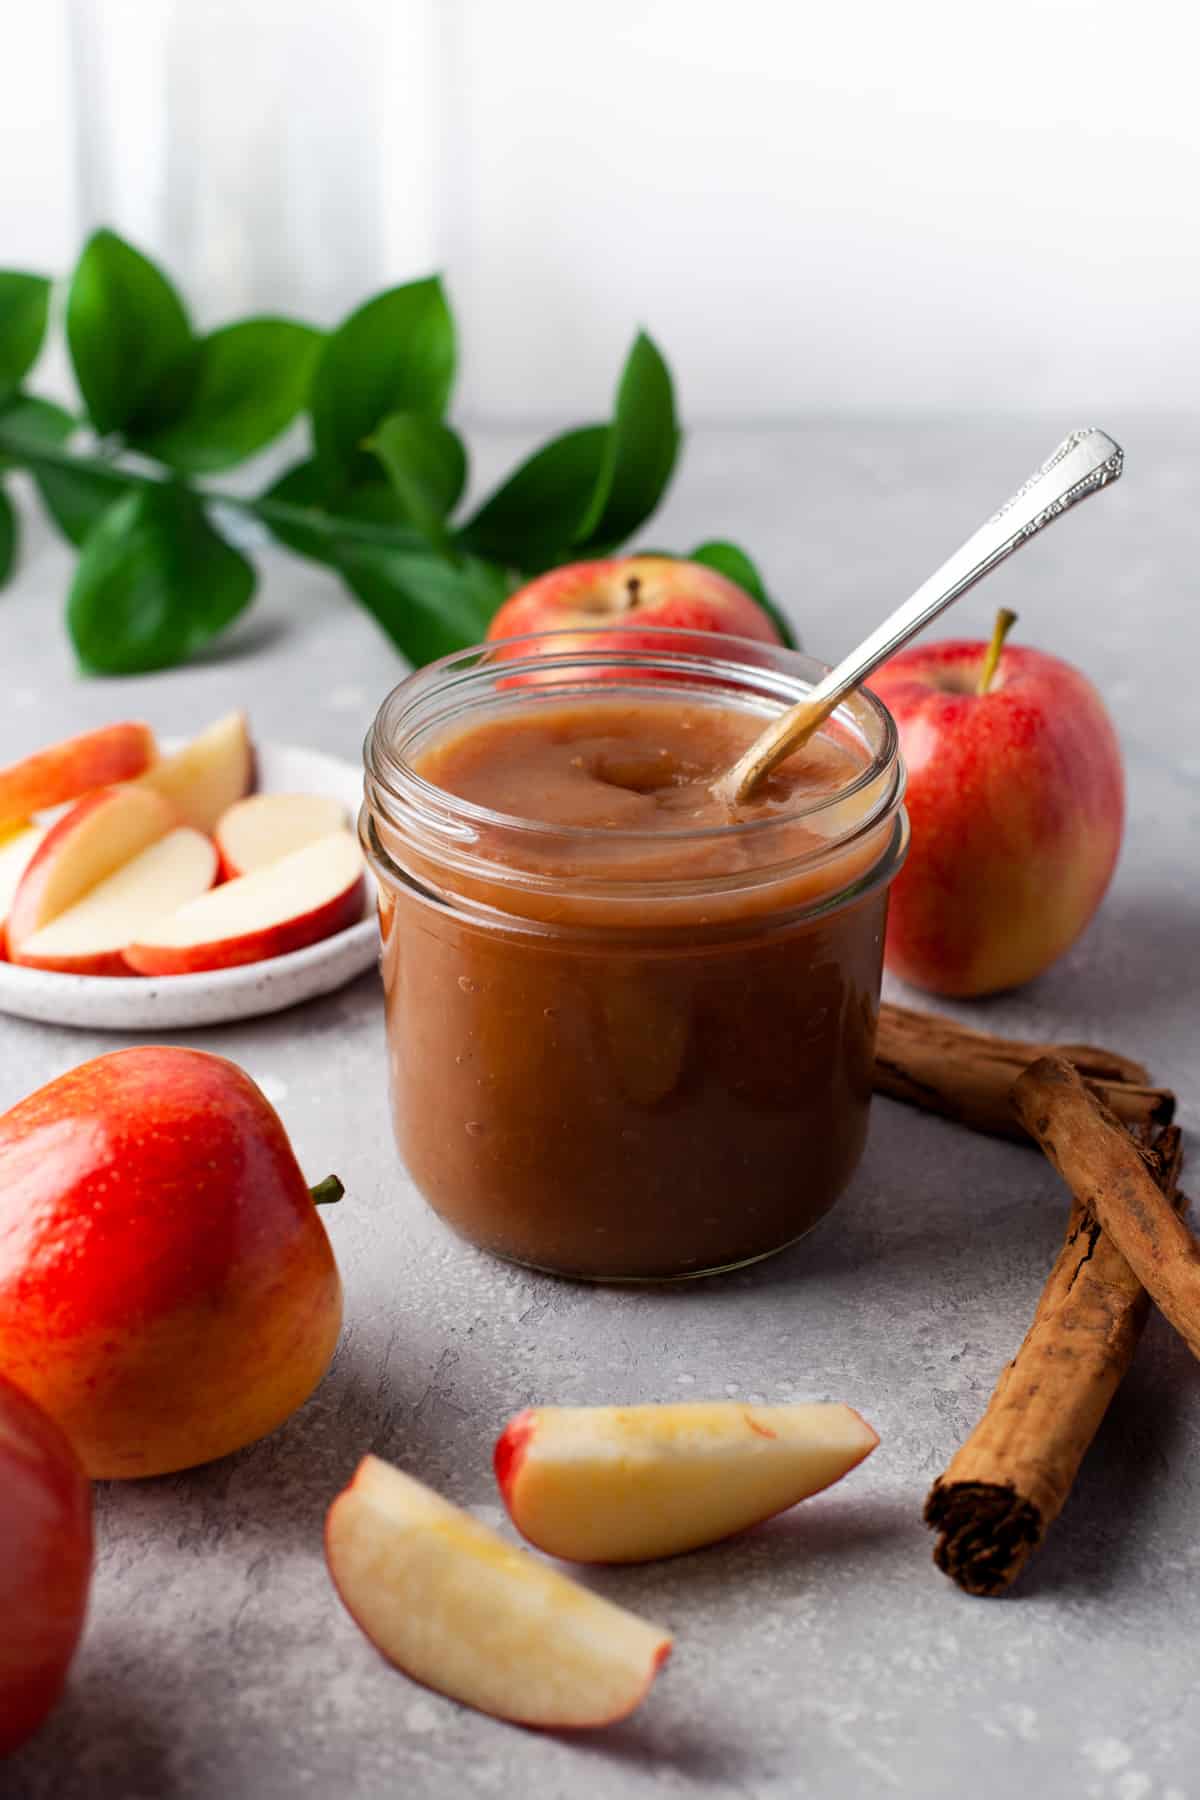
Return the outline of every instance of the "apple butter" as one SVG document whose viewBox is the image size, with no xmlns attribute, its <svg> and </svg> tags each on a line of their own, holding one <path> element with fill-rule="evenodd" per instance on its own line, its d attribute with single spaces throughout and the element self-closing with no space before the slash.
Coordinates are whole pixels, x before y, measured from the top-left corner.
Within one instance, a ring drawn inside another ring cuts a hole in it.
<svg viewBox="0 0 1200 1800">
<path fill-rule="evenodd" d="M 907 839 L 895 729 L 880 703 L 858 694 L 736 814 L 712 796 L 712 782 L 745 749 L 773 711 L 802 697 L 824 670 L 779 648 L 738 642 L 735 661 L 711 636 L 665 631 L 662 650 L 580 652 L 578 637 L 553 661 L 473 650 L 418 672 L 385 702 L 368 741 L 363 838 L 379 884 L 393 1118 L 401 1154 L 428 1203 L 465 1238 L 502 1256 L 562 1274 L 601 1279 L 671 1279 L 730 1269 L 794 1242 L 828 1211 L 854 1171 L 866 1137 L 888 886 Z"/>
</svg>

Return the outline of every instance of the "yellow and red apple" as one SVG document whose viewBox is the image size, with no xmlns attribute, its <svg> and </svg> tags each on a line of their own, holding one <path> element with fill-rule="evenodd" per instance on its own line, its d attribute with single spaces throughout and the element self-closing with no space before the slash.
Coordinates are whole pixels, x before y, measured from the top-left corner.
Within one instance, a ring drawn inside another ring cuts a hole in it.
<svg viewBox="0 0 1200 1800">
<path fill-rule="evenodd" d="M 249 1077 L 227 1059 L 187 1048 L 141 1047 L 106 1054 L 58 1078 L 0 1115 L 0 1366 L 63 1429 L 94 1479 L 163 1474 L 222 1456 L 274 1430 L 305 1400 L 325 1372 L 340 1330 L 342 1295 L 332 1249 L 313 1202 L 341 1192 L 335 1182 L 309 1191 L 278 1116 Z"/>
<path fill-rule="evenodd" d="M 120 722 L 61 741 L 0 769 L 0 830 L 32 814 L 57 807 L 92 790 L 138 777 L 152 765 L 157 753 L 154 735 L 148 726 L 139 722 Z"/>
<path fill-rule="evenodd" d="M 325 1544 L 328 1567 L 341 1599 L 360 1628 L 389 1661 L 425 1685 L 490 1715 L 524 1725 L 555 1729 L 596 1727 L 624 1718 L 641 1702 L 671 1650 L 671 1635 L 601 1598 L 502 1538 L 424 1485 L 373 1456 L 365 1457 L 349 1486 L 335 1499 L 327 1517 Z"/>
<path fill-rule="evenodd" d="M 254 781 L 255 759 L 245 714 L 236 711 L 216 721 L 176 751 L 153 764 L 141 777 L 141 784 L 162 795 L 171 804 L 180 822 L 211 834 L 221 814 L 250 791 Z"/>
<path fill-rule="evenodd" d="M 217 821 L 214 832 L 223 878 L 232 879 L 273 863 L 346 826 L 346 815 L 340 803 L 329 796 L 301 793 L 272 792 L 249 795 L 229 807 Z"/>
<path fill-rule="evenodd" d="M 860 1463 L 879 1444 L 877 1435 L 853 1408 L 837 1404 L 748 1405 L 737 1401 L 657 1405 L 531 1408 L 511 1419 L 495 1445 L 494 1466 L 498 1486 L 514 1524 L 530 1542 L 555 1557 L 584 1562 L 641 1562 L 694 1550 L 749 1528 L 833 1484 Z"/>
<path fill-rule="evenodd" d="M 960 640 L 917 644 L 897 654 L 873 677 L 870 685 L 895 717 L 908 774 L 906 801 L 912 832 L 908 858 L 891 891 L 886 949 L 887 967 L 912 984 L 950 997 L 977 996 L 1016 986 L 1046 970 L 1083 932 L 1108 887 L 1121 845 L 1124 805 L 1123 765 L 1116 733 L 1097 691 L 1081 673 L 1051 654 L 1002 641 L 1012 615 L 1003 615 L 991 644 Z"/>
<path fill-rule="evenodd" d="M 577 650 L 630 650 L 662 648 L 654 631 L 669 628 L 741 637 L 777 645 L 781 640 L 772 620 L 740 586 L 707 565 L 667 557 L 636 556 L 579 562 L 550 570 L 510 596 L 493 617 L 486 636 L 492 641 L 550 632 L 560 634 L 544 647 L 558 656 Z M 529 654 L 525 646 L 517 654 Z"/>
<path fill-rule="evenodd" d="M 8 954 L 14 962 L 21 962 L 25 941 L 84 898 L 87 893 L 173 829 L 178 818 L 170 803 L 154 791 L 130 783 L 98 789 L 75 803 L 49 830 L 24 868 L 10 906 L 7 924 Z"/>
<path fill-rule="evenodd" d="M 305 947 L 362 920 L 365 903 L 364 861 L 357 840 L 345 829 L 334 831 L 284 857 L 227 882 L 155 919 L 123 951 L 126 966 L 143 975 L 172 975 L 227 968 L 282 955 Z"/>
<path fill-rule="evenodd" d="M 48 828 L 26 820 L 6 828 L 0 828 L 0 962 L 7 958 L 7 923 L 11 905 L 26 869 L 47 833 Z"/>
<path fill-rule="evenodd" d="M 218 869 L 217 850 L 211 839 L 190 827 L 180 825 L 137 854 L 21 941 L 13 960 L 26 967 L 52 972 L 105 976 L 127 976 L 130 972 L 122 952 L 140 933 L 156 924 L 162 917 L 211 888 Z"/>
<path fill-rule="evenodd" d="M 59 1697 L 83 1627 L 89 1592 L 93 1555 L 91 1486 L 65 1434 L 19 1387 L 0 1376 L 0 1619 L 0 1759 L 14 1750 L 38 1728 Z"/>
</svg>

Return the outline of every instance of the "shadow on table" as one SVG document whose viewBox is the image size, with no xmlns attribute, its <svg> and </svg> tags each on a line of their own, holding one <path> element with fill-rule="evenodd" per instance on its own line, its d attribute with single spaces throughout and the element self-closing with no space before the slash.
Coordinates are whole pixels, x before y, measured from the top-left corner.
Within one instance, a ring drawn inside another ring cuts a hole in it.
<svg viewBox="0 0 1200 1800">
<path fill-rule="evenodd" d="M 478 1454 L 478 1423 L 457 1399 L 453 1379 L 454 1351 L 446 1351 L 432 1364 L 424 1391 L 408 1398 L 398 1397 L 386 1354 L 368 1358 L 358 1348 L 353 1328 L 347 1329 L 327 1375 L 308 1402 L 272 1435 L 222 1459 L 181 1473 L 135 1484 L 146 1507 L 175 1519 L 180 1501 L 187 1507 L 187 1532 L 195 1543 L 215 1543 L 250 1495 L 264 1541 L 272 1553 L 300 1550 L 320 1558 L 326 1510 L 369 1452 L 394 1463 L 456 1499 L 455 1478 L 464 1461 L 463 1442 L 471 1448 L 470 1467 Z M 506 1411 L 498 1398 L 488 1409 L 498 1419 Z M 475 1390 L 471 1401 L 475 1408 L 488 1404 Z"/>
<path fill-rule="evenodd" d="M 201 648 L 193 653 L 190 660 L 195 664 L 210 664 L 223 665 L 244 660 L 273 647 L 287 635 L 290 627 L 284 618 L 273 618 L 264 613 L 255 612 L 232 636 Z"/>
<path fill-rule="evenodd" d="M 686 1780 L 690 1788 L 719 1787 L 725 1794 L 744 1791 L 759 1759 L 758 1746 L 752 1742 L 741 1747 L 730 1735 L 737 1725 L 727 1720 L 710 1724 L 693 1718 L 670 1723 L 639 1714 L 616 1725 L 561 1734 L 558 1739 L 576 1755 L 613 1767 L 616 1781 L 621 1770 L 642 1773 L 660 1783 L 665 1769 Z M 580 1770 L 580 1785 L 589 1780 L 588 1770 Z"/>
<path fill-rule="evenodd" d="M 1196 1401 L 1200 1390 L 1200 1365 L 1167 1323 L 1152 1313 L 1134 1364 L 1118 1391 L 1084 1461 L 1066 1506 L 1034 1559 L 1013 1590 L 1013 1599 L 1036 1596 L 1062 1598 L 1072 1594 L 1101 1595 L 1125 1583 L 1133 1569 L 1145 1570 L 1155 1511 L 1171 1502 L 1171 1469 L 1189 1427 L 1194 1438 Z M 1184 1503 L 1181 1493 L 1173 1497 L 1176 1510 Z"/>
<path fill-rule="evenodd" d="M 1143 1057 L 1156 1077 L 1169 1083 L 1173 1072 L 1154 1054 L 1154 1040 L 1187 1010 L 1194 1010 L 1195 982 L 1191 974 L 1200 959 L 1200 914 L 1192 890 L 1181 883 L 1176 891 L 1149 890 L 1124 893 L 1119 889 L 1104 904 L 1079 941 L 1046 972 L 1024 988 L 978 999 L 955 1009 L 962 1021 L 1003 1034 L 1030 1035 L 1011 1023 L 1014 1001 L 1061 1021 L 1055 1034 L 1066 1041 L 1088 1039 Z M 909 989 L 900 996 L 907 1005 L 939 1011 L 938 1000 Z M 1090 1021 L 1086 1030 L 1070 1025 L 1072 1018 Z M 1129 1041 L 1131 1031 L 1139 1044 L 1136 1049 Z"/>
</svg>

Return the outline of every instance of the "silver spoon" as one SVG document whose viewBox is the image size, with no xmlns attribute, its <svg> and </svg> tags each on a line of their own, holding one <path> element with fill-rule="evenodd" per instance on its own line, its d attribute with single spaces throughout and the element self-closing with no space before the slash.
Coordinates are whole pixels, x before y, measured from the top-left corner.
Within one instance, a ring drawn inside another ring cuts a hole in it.
<svg viewBox="0 0 1200 1800">
<path fill-rule="evenodd" d="M 1122 447 L 1100 430 L 1089 427 L 1072 433 L 1028 482 L 799 703 L 775 718 L 714 786 L 714 793 L 729 805 L 743 804 L 757 785 L 779 762 L 800 748 L 843 699 L 947 607 L 1070 507 L 1120 477 L 1123 465 Z"/>
</svg>

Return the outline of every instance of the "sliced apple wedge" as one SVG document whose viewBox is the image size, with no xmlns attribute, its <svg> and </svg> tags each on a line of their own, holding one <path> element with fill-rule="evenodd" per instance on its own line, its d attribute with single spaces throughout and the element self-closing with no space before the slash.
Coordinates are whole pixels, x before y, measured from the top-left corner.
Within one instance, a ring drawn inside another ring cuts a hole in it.
<svg viewBox="0 0 1200 1800">
<path fill-rule="evenodd" d="M 21 876 L 9 913 L 7 935 L 10 957 L 19 962 L 24 941 L 73 906 L 93 888 L 171 830 L 177 821 L 173 808 L 164 798 L 137 785 L 125 784 L 99 790 L 79 801 L 49 829 Z"/>
<path fill-rule="evenodd" d="M 217 875 L 218 859 L 213 841 L 190 827 L 176 827 L 90 890 L 83 898 L 23 941 L 13 960 L 24 966 L 62 973 L 120 976 L 130 973 L 121 952 L 132 940 L 166 914 L 209 889 Z"/>
<path fill-rule="evenodd" d="M 497 1442 L 493 1459 L 498 1486 L 515 1526 L 532 1543 L 555 1557 L 584 1562 L 640 1562 L 693 1550 L 727 1537 L 796 1504 L 844 1476 L 877 1446 L 878 1436 L 854 1409 L 838 1404 L 751 1406 L 732 1401 L 626 1407 L 533 1408 L 512 1418 Z"/>
<path fill-rule="evenodd" d="M 127 947 L 124 958 L 135 971 L 149 975 L 178 974 L 229 967 L 270 958 L 302 948 L 361 920 L 365 901 L 363 859 L 357 841 L 344 829 L 329 835 L 268 866 L 217 887 L 160 920 Z"/>
<path fill-rule="evenodd" d="M 224 876 L 232 879 L 274 862 L 346 826 L 345 810 L 337 801 L 326 796 L 274 792 L 252 795 L 235 803 L 220 816 L 214 833 Z"/>
<path fill-rule="evenodd" d="M 0 830 L 0 961 L 6 957 L 6 928 L 9 911 L 18 886 L 27 866 L 49 829 L 27 821 L 6 831 Z"/>
<path fill-rule="evenodd" d="M 254 754 L 244 713 L 234 712 L 220 719 L 195 738 L 148 769 L 141 782 L 173 803 L 181 822 L 211 834 L 221 814 L 250 791 L 254 777 Z"/>
<path fill-rule="evenodd" d="M 90 731 L 46 747 L 17 762 L 0 769 L 0 827 L 22 820 L 30 814 L 61 806 L 95 789 L 137 777 L 153 763 L 158 748 L 149 726 L 139 722 L 122 722 Z"/>
<path fill-rule="evenodd" d="M 327 1515 L 324 1546 L 331 1577 L 350 1614 L 386 1658 L 425 1685 L 500 1719 L 550 1729 L 594 1727 L 623 1718 L 639 1704 L 671 1650 L 670 1634 L 611 1604 L 511 1545 L 435 1492 L 373 1456 L 366 1457 Z"/>
</svg>

